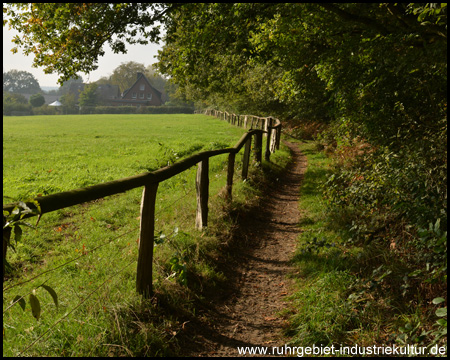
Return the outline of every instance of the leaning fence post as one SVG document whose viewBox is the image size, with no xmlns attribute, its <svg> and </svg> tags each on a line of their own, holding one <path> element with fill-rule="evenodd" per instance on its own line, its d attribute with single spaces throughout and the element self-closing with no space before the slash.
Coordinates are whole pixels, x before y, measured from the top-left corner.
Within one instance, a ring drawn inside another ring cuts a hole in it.
<svg viewBox="0 0 450 360">
<path fill-rule="evenodd" d="M 200 162 L 199 161 L 196 180 L 197 198 L 197 207 L 196 220 L 195 224 L 196 228 L 200 230 L 207 226 L 208 210 L 209 183 L 209 157 L 204 160 Z"/>
<path fill-rule="evenodd" d="M 137 269 L 136 285 L 138 293 L 142 294 L 146 298 L 152 297 L 152 272 L 153 254 L 155 209 L 155 205 L 158 183 L 146 185 L 144 188 L 142 198 L 140 216 L 140 227 L 139 250 Z"/>
<path fill-rule="evenodd" d="M 250 135 L 249 137 L 245 144 L 244 151 L 243 161 L 242 172 L 242 179 L 245 180 L 247 179 L 248 173 L 249 161 L 250 155 L 251 141 L 252 137 Z"/>
</svg>

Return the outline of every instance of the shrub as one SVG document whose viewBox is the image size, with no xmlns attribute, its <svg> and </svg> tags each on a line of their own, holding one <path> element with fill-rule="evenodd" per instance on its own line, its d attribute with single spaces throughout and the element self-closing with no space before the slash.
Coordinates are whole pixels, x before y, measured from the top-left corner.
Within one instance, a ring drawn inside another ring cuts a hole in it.
<svg viewBox="0 0 450 360">
<path fill-rule="evenodd" d="M 45 99 L 43 95 L 39 93 L 33 95 L 29 98 L 29 102 L 33 108 L 36 108 L 41 106 L 45 104 Z"/>
<path fill-rule="evenodd" d="M 33 115 L 56 115 L 60 113 L 58 109 L 55 107 L 45 105 L 35 108 L 33 108 Z"/>
</svg>

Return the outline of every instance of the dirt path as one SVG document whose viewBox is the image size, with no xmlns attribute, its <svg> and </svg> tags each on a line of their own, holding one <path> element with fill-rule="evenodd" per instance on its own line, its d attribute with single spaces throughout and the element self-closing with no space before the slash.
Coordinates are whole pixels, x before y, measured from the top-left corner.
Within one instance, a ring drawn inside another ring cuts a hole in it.
<svg viewBox="0 0 450 360">
<path fill-rule="evenodd" d="M 240 356 L 236 347 L 257 346 L 283 346 L 286 342 L 282 333 L 285 321 L 278 313 L 286 307 L 284 299 L 290 292 L 290 280 L 287 276 L 291 270 L 289 261 L 295 248 L 296 239 L 299 231 L 298 225 L 299 219 L 298 200 L 299 188 L 306 166 L 306 157 L 302 155 L 296 145 L 284 142 L 292 151 L 293 159 L 285 174 L 270 190 L 271 196 L 264 198 L 262 206 L 244 218 L 240 225 L 239 238 L 241 245 L 227 264 L 226 276 L 230 281 L 230 288 L 223 294 L 216 294 L 212 303 L 213 311 L 209 310 L 202 316 L 201 311 L 197 320 L 186 324 L 185 334 L 190 333 L 189 342 L 185 347 L 185 356 Z"/>
</svg>

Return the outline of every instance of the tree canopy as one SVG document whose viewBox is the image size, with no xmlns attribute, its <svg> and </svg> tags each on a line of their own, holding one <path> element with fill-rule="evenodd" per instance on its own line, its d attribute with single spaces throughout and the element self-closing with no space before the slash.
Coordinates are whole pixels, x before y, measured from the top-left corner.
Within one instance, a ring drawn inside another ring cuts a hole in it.
<svg viewBox="0 0 450 360">
<path fill-rule="evenodd" d="M 39 107 L 45 104 L 45 99 L 43 95 L 39 93 L 33 95 L 29 98 L 29 102 L 32 106 L 33 107 Z"/>
<path fill-rule="evenodd" d="M 147 78 L 153 86 L 162 92 L 164 89 L 167 80 L 166 80 L 154 71 L 151 65 L 147 66 L 147 67 L 143 64 L 131 61 L 125 63 L 121 63 L 118 67 L 116 67 L 110 77 L 101 79 L 102 83 L 108 83 L 114 85 L 118 85 L 120 89 L 120 92 L 123 92 L 131 87 L 135 83 L 137 78 L 136 76 L 138 72 L 145 74 Z"/>
<path fill-rule="evenodd" d="M 98 57 L 104 55 L 103 45 L 108 44 L 115 53 L 126 53 L 126 43 L 133 44 L 146 44 L 150 41 L 155 41 L 159 39 L 160 32 L 157 21 L 163 18 L 167 11 L 180 5 L 137 3 L 11 3 L 4 4 L 3 11 L 4 15 L 3 26 L 7 24 L 21 34 L 12 41 L 18 46 L 13 48 L 13 52 L 17 52 L 20 46 L 26 55 L 34 54 L 33 66 L 42 67 L 46 73 L 61 73 L 60 84 L 76 76 L 77 72 L 84 72 L 88 73 L 98 68 L 97 63 Z"/>
<path fill-rule="evenodd" d="M 294 119 L 311 120 L 332 124 L 334 141 L 340 144 L 349 144 L 354 138 L 363 138 L 382 152 L 392 153 L 408 162 L 414 154 L 422 165 L 410 169 L 412 178 L 420 179 L 420 185 L 406 182 L 397 191 L 434 191 L 433 199 L 439 199 L 439 205 L 421 204 L 415 213 L 428 213 L 427 218 L 437 218 L 446 193 L 439 177 L 444 179 L 442 163 L 446 164 L 447 58 L 447 5 L 443 3 L 213 3 L 143 4 L 115 3 L 78 4 L 72 3 L 34 3 L 30 4 L 7 4 L 4 8 L 4 22 L 21 33 L 14 41 L 27 54 L 35 53 L 35 66 L 43 66 L 46 72 L 58 72 L 63 82 L 80 71 L 87 72 L 96 69 L 97 58 L 104 54 L 103 45 L 108 44 L 114 52 L 126 52 L 126 44 L 164 40 L 164 46 L 158 57 L 157 69 L 175 84 L 187 100 L 200 101 L 207 106 L 222 107 L 239 113 L 270 114 L 287 121 Z M 429 214 L 429 205 L 435 209 L 433 214 Z"/>
<path fill-rule="evenodd" d="M 446 8 L 443 4 L 433 8 L 410 4 L 268 4 L 242 4 L 223 3 L 219 4 L 190 4 L 172 16 L 174 20 L 167 24 L 164 50 L 159 55 L 159 69 L 184 88 L 189 96 L 205 99 L 213 105 L 235 105 L 236 112 L 254 110 L 273 112 L 279 110 L 289 116 L 334 118 L 345 109 L 351 111 L 363 104 L 372 108 L 379 106 L 389 112 L 395 103 L 408 99 L 408 103 L 418 105 L 418 99 L 433 113 L 443 105 L 438 103 L 446 86 Z M 430 76 L 429 80 L 434 82 L 431 96 L 425 96 L 419 89 L 423 89 L 423 76 Z M 378 122 L 384 127 L 391 117 L 379 114 Z M 363 115 L 364 107 L 359 107 L 359 115 Z"/>
<path fill-rule="evenodd" d="M 13 70 L 8 71 L 10 72 L 3 73 L 3 91 L 6 91 L 14 93 L 29 94 L 40 92 L 41 90 L 40 86 L 37 80 L 31 73 L 25 71 Z"/>
<path fill-rule="evenodd" d="M 79 98 L 79 103 L 80 107 L 85 107 L 96 106 L 98 101 L 98 97 L 97 92 L 98 85 L 94 83 L 90 84 L 87 84 L 82 92 L 80 93 Z"/>
</svg>

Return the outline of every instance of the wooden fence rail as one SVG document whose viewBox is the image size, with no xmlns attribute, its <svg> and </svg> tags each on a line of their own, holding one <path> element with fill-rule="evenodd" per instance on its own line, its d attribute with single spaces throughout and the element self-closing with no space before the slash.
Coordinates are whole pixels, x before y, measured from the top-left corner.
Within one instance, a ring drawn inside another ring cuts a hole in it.
<svg viewBox="0 0 450 360">
<path fill-rule="evenodd" d="M 139 187 L 144 187 L 142 198 L 140 214 L 140 236 L 136 283 L 137 292 L 148 298 L 152 295 L 152 270 L 155 223 L 155 206 L 158 184 L 198 164 L 196 181 L 197 199 L 196 229 L 201 229 L 207 226 L 208 216 L 209 181 L 209 158 L 223 154 L 229 154 L 227 176 L 226 195 L 231 201 L 235 160 L 235 156 L 244 146 L 244 151 L 242 171 L 242 179 L 247 179 L 252 137 L 255 138 L 254 154 L 256 162 L 261 162 L 262 156 L 262 142 L 263 134 L 267 133 L 267 144 L 265 154 L 265 160 L 269 160 L 270 153 L 279 148 L 281 124 L 277 119 L 256 117 L 251 115 L 236 115 L 209 109 L 205 114 L 225 120 L 232 124 L 251 129 L 245 133 L 234 147 L 223 149 L 207 151 L 193 155 L 174 164 L 154 171 L 78 189 L 35 198 L 40 207 L 40 214 L 48 213 L 57 210 L 91 201 L 130 190 Z M 6 227 L 3 231 L 3 278 L 5 271 L 5 262 L 8 242 L 11 235 L 11 227 Z M 3 205 L 3 210 L 10 214 L 19 204 L 14 203 Z M 29 202 L 25 204 L 31 209 L 36 209 L 35 203 Z M 36 216 L 36 213 L 25 214 L 23 218 Z M 7 221 L 4 215 L 4 226 Z"/>
</svg>

